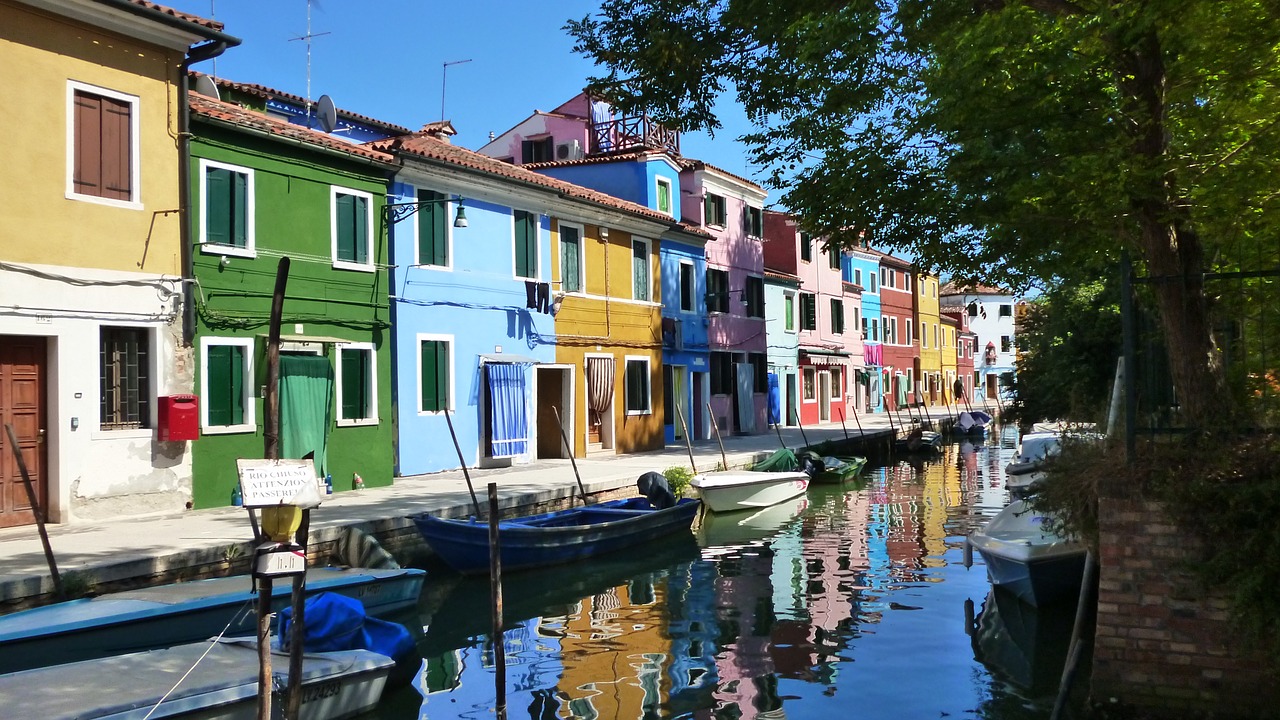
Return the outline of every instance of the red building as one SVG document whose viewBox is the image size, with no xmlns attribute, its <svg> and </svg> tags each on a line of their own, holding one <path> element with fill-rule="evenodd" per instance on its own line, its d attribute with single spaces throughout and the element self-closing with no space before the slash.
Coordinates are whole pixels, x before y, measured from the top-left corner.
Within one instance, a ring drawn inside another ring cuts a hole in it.
<svg viewBox="0 0 1280 720">
<path fill-rule="evenodd" d="M 885 393 L 886 409 L 900 410 L 907 405 L 915 402 L 915 369 L 918 353 L 915 335 L 915 298 L 912 279 L 913 268 L 911 262 L 877 251 L 869 250 L 880 257 L 880 294 L 884 381 L 882 385 Z"/>
<path fill-rule="evenodd" d="M 974 398 L 973 393 L 974 389 L 973 384 L 977 336 L 969 327 L 969 317 L 965 307 L 961 305 L 949 305 L 941 308 L 944 323 L 955 328 L 956 346 L 956 373 L 963 386 L 963 395 L 956 394 L 953 388 L 948 388 L 948 395 L 961 405 L 966 400 L 972 404 Z"/>
</svg>

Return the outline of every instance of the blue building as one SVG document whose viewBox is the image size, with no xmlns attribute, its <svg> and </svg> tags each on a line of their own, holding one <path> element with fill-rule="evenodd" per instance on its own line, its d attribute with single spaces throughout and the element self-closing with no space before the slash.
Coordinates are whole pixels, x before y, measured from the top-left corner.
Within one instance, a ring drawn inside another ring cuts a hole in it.
<svg viewBox="0 0 1280 720">
<path fill-rule="evenodd" d="M 883 396 L 883 362 L 880 291 L 878 283 L 880 273 L 878 256 L 855 249 L 843 255 L 842 265 L 843 281 L 862 287 L 861 325 L 864 355 L 864 373 L 857 381 L 866 385 L 868 402 L 867 412 L 880 412 L 884 411 Z"/>
</svg>

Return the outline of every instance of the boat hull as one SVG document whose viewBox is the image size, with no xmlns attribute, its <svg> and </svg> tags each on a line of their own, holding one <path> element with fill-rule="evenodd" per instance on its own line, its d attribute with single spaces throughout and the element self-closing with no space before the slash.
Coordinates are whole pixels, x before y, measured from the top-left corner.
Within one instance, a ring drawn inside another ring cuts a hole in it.
<svg viewBox="0 0 1280 720">
<path fill-rule="evenodd" d="M 503 521 L 499 525 L 502 570 L 511 571 L 565 563 L 626 548 L 675 533 L 689 531 L 700 505 L 696 499 L 683 499 L 675 507 L 653 510 L 643 498 L 631 498 L 556 512 Z M 413 518 L 423 539 L 451 568 L 463 573 L 481 573 L 489 570 L 489 529 L 487 521 L 446 519 L 421 514 Z"/>
<path fill-rule="evenodd" d="M 694 477 L 692 485 L 697 487 L 704 503 L 714 512 L 728 512 L 760 508 L 780 503 L 803 494 L 807 489 L 809 482 L 808 476 L 799 472 L 773 473 L 745 471 L 739 472 L 708 473 Z"/>
<path fill-rule="evenodd" d="M 1052 518 L 1036 512 L 1025 501 L 1015 500 L 984 527 L 970 536 L 969 541 L 983 558 L 992 584 L 1007 589 L 1028 604 L 1039 607 L 1078 590 L 1082 579 L 1086 552 L 1083 545 L 1054 533 Z"/>
<path fill-rule="evenodd" d="M 842 483 L 857 477 L 866 463 L 866 459 L 858 456 L 853 458 L 842 458 L 845 464 L 837 468 L 828 468 L 814 475 L 812 482 L 816 484 L 835 484 Z"/>
<path fill-rule="evenodd" d="M 207 641 L 164 649 L 30 670 L 0 677 L 0 701 L 6 709 L 6 716 L 52 720 L 139 720 L 159 704 L 149 718 L 181 718 L 185 720 L 254 720 L 257 716 L 257 650 L 253 641 Z M 364 650 L 306 653 L 303 661 L 300 720 L 343 720 L 368 712 L 378 704 L 393 662 L 387 657 Z M 278 676 L 287 671 L 289 655 L 275 652 L 272 664 Z M 198 662 L 198 672 L 182 676 Z"/>
<path fill-rule="evenodd" d="M 0 674 L 195 642 L 221 634 L 232 635 L 252 634 L 256 631 L 255 596 L 248 576 L 235 576 L 153 587 L 55 604 L 0 616 Z M 416 569 L 376 570 L 362 569 L 312 568 L 307 573 L 307 594 L 328 591 L 359 599 L 371 617 L 385 615 L 416 606 L 425 573 Z M 291 584 L 277 582 L 273 588 L 273 611 L 290 605 Z"/>
</svg>

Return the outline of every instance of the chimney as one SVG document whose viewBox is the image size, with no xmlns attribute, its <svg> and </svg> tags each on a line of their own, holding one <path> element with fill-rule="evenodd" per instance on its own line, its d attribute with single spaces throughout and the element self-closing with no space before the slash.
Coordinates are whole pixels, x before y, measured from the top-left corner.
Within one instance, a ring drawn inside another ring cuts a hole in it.
<svg viewBox="0 0 1280 720">
<path fill-rule="evenodd" d="M 430 122 L 424 125 L 419 133 L 425 135 L 446 143 L 451 143 L 450 137 L 457 134 L 457 132 L 452 125 L 450 120 L 442 120 L 444 121 Z"/>
</svg>

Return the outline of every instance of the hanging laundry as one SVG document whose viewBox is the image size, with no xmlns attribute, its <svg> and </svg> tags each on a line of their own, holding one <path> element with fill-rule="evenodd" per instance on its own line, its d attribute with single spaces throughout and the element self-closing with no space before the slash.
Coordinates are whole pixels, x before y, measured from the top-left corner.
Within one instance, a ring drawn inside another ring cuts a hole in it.
<svg viewBox="0 0 1280 720">
<path fill-rule="evenodd" d="M 537 283 L 536 295 L 537 311 L 544 313 L 550 313 L 550 283 Z"/>
<path fill-rule="evenodd" d="M 538 284 L 533 281 L 525 281 L 526 297 L 527 303 L 525 308 L 533 309 L 537 308 L 537 300 Z"/>
</svg>

